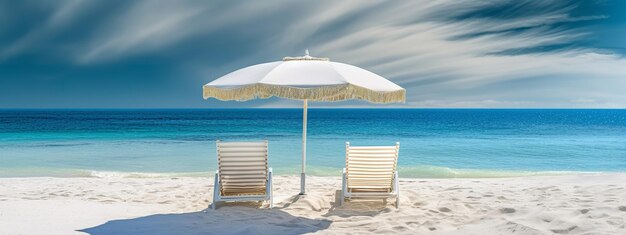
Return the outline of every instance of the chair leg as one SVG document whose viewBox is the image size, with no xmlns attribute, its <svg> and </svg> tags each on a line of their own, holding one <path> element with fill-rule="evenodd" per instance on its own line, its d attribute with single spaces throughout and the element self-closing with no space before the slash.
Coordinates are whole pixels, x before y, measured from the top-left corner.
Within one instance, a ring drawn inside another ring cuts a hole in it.
<svg viewBox="0 0 626 235">
<path fill-rule="evenodd" d="M 342 206 L 343 206 L 345 199 L 344 195 L 343 194 L 343 190 L 340 196 L 340 200 L 339 205 Z"/>
<path fill-rule="evenodd" d="M 399 208 L 400 198 L 399 182 L 399 178 L 397 170 L 394 174 L 394 179 L 393 184 L 394 190 L 396 193 L 395 197 L 396 201 L 396 208 Z"/>
<path fill-rule="evenodd" d="M 268 176 L 266 188 L 266 194 L 268 195 L 269 203 L 269 209 L 272 209 L 273 207 L 273 172 L 272 168 L 269 168 L 268 172 Z"/>
<path fill-rule="evenodd" d="M 274 191 L 271 187 L 270 190 L 270 209 L 274 208 Z"/>
<path fill-rule="evenodd" d="M 213 201 L 211 207 L 214 211 L 216 208 L 216 204 L 218 200 L 219 202 L 219 192 L 220 188 L 219 181 L 219 174 L 216 170 L 214 181 L 213 196 Z"/>
<path fill-rule="evenodd" d="M 340 199 L 340 206 L 343 206 L 345 199 L 346 192 L 347 190 L 347 183 L 346 172 L 346 168 L 343 169 L 342 178 L 342 187 Z"/>
<path fill-rule="evenodd" d="M 273 190 L 271 185 L 268 187 L 270 187 L 269 192 L 269 209 L 272 209 L 273 207 Z M 270 182 L 271 184 L 271 181 Z"/>
<path fill-rule="evenodd" d="M 214 195 L 213 200 L 211 206 L 211 207 L 214 211 L 216 208 L 216 206 L 218 199 L 216 195 Z"/>
</svg>

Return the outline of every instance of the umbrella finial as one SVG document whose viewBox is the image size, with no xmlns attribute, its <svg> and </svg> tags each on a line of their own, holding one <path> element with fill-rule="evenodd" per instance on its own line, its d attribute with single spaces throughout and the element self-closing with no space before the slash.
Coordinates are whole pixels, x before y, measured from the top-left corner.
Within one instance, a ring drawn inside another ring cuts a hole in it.
<svg viewBox="0 0 626 235">
<path fill-rule="evenodd" d="M 284 56 L 283 61 L 299 61 L 303 60 L 316 61 L 329 61 L 329 59 L 327 58 L 319 58 L 310 56 L 309 51 L 308 49 L 305 49 L 305 55 L 300 57 L 285 57 Z"/>
</svg>

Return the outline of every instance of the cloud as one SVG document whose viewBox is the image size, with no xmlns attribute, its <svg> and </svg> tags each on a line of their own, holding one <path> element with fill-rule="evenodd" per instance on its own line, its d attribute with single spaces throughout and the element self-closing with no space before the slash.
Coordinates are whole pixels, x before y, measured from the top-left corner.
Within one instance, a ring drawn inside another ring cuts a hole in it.
<svg viewBox="0 0 626 235">
<path fill-rule="evenodd" d="M 200 13 L 202 9 L 196 8 L 190 5 L 176 4 L 172 2 L 137 1 L 133 6 L 131 6 L 97 32 L 94 37 L 87 41 L 85 51 L 78 56 L 78 62 L 85 63 L 96 62 L 102 60 L 113 59 L 122 56 L 126 56 L 143 51 L 165 47 L 185 37 L 189 32 L 184 25 L 192 18 Z"/>
<path fill-rule="evenodd" d="M 187 1 L 165 2 L 144 0 L 142 1 L 133 1 L 131 6 L 119 13 L 115 19 L 107 23 L 88 40 L 76 54 L 78 63 L 98 63 L 149 52 L 158 51 L 172 47 L 179 47 L 190 38 L 202 36 L 209 37 L 226 37 L 230 35 L 218 35 L 216 31 L 249 21 L 262 20 L 266 14 L 272 14 L 271 10 L 264 14 L 262 9 L 271 9 L 275 11 L 282 9 L 289 5 L 275 3 L 270 1 L 244 2 L 233 2 L 225 4 L 208 4 L 202 1 Z M 194 41 L 194 43 L 201 43 L 201 41 Z"/>
<path fill-rule="evenodd" d="M 89 3 L 85 1 L 75 0 L 70 0 L 63 2 L 59 2 L 51 6 L 51 12 L 42 24 L 30 30 L 25 34 L 13 42 L 0 48 L 0 60 L 8 58 L 30 49 L 37 48 L 37 44 L 44 42 L 49 39 L 51 35 L 61 30 L 74 20 L 76 16 L 80 15 L 80 11 L 89 6 Z"/>
<path fill-rule="evenodd" d="M 42 47 L 61 48 L 54 51 L 61 60 L 77 68 L 120 63 L 139 63 L 132 58 L 167 59 L 172 74 L 198 78 L 194 80 L 180 80 L 181 84 L 198 86 L 240 67 L 297 54 L 308 48 L 313 55 L 360 66 L 386 77 L 407 89 L 407 104 L 392 107 L 626 107 L 626 60 L 620 52 L 600 47 L 592 42 L 595 26 L 613 18 L 609 13 L 590 7 L 588 1 L 540 1 L 518 0 L 462 1 L 447 0 L 435 1 L 320 1 L 298 2 L 277 0 L 265 1 L 229 1 L 225 2 L 183 1 L 170 2 L 138 0 L 111 7 L 111 3 L 76 1 L 59 1 L 54 4 L 30 3 L 49 12 L 47 18 L 26 33 L 0 48 L 0 60 L 7 60 Z M 259 106 L 285 107 L 300 106 L 299 102 L 273 100 L 253 103 Z M 82 32 L 70 41 L 52 40 L 71 31 Z M 318 106 L 365 106 L 357 101 L 333 104 L 323 103 Z"/>
<path fill-rule="evenodd" d="M 402 6 L 403 11 L 394 6 L 384 9 L 375 15 L 363 16 L 362 23 L 343 32 L 336 39 L 328 40 L 314 50 L 323 55 L 332 55 L 331 59 L 346 61 L 363 66 L 391 79 L 408 89 L 408 105 L 423 106 L 501 106 L 501 102 L 476 102 L 475 100 L 499 100 L 533 94 L 531 98 L 538 102 L 506 102 L 513 107 L 570 106 L 569 97 L 584 95 L 597 99 L 612 99 L 622 106 L 626 106 L 626 100 L 619 90 L 626 88 L 626 61 L 621 55 L 601 52 L 589 47 L 564 47 L 557 50 L 541 50 L 545 48 L 582 41 L 590 34 L 587 28 L 566 27 L 567 23 L 605 19 L 603 15 L 578 16 L 574 17 L 569 14 L 576 6 L 555 7 L 534 11 L 529 15 L 507 18 L 482 17 L 462 19 L 431 19 L 424 17 L 407 24 L 407 16 L 401 12 L 426 12 L 430 15 L 457 15 L 468 14 L 468 9 L 481 9 L 486 2 L 472 3 L 461 6 L 444 4 Z M 383 20 L 385 24 L 378 24 L 379 15 L 394 15 Z M 535 49 L 533 53 L 511 53 L 516 50 L 520 51 Z M 534 81 L 521 86 L 517 80 L 530 80 Z M 544 90 L 543 95 L 532 90 Z M 432 100 L 443 100 L 446 102 L 429 102 Z M 489 86 L 490 90 L 482 89 Z M 361 46 L 355 48 L 355 43 Z M 545 87 L 551 87 L 552 92 Z"/>
</svg>

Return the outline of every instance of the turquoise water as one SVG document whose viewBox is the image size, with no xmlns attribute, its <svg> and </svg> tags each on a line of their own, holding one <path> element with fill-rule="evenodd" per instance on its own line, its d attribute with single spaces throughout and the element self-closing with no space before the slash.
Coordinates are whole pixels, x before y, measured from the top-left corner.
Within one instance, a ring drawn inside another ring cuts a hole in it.
<svg viewBox="0 0 626 235">
<path fill-rule="evenodd" d="M 349 141 L 354 145 L 392 145 L 398 140 L 401 144 L 399 164 L 401 177 L 491 177 L 578 172 L 626 172 L 626 110 L 483 109 L 313 109 L 309 111 L 308 148 L 308 174 L 338 176 L 345 163 L 345 142 Z M 270 163 L 277 174 L 299 174 L 301 151 L 302 109 L 209 109 L 204 110 L 0 110 L 0 177 L 29 176 L 119 176 L 141 177 L 180 175 L 210 175 L 216 168 L 215 140 L 270 140 Z"/>
</svg>

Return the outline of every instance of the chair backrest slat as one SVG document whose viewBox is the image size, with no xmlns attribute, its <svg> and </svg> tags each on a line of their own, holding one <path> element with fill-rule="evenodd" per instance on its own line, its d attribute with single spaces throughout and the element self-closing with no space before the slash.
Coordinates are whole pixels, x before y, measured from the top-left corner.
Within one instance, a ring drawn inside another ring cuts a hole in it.
<svg viewBox="0 0 626 235">
<path fill-rule="evenodd" d="M 346 163 L 347 185 L 349 190 L 356 189 L 391 190 L 394 173 L 397 167 L 397 162 L 399 150 L 399 142 L 394 146 L 350 146 L 348 141 L 346 144 Z"/>
<path fill-rule="evenodd" d="M 220 176 L 220 184 L 222 193 L 246 193 L 257 192 L 265 190 L 268 171 L 268 141 L 258 142 L 223 142 L 218 140 L 217 142 L 218 172 Z"/>
</svg>

